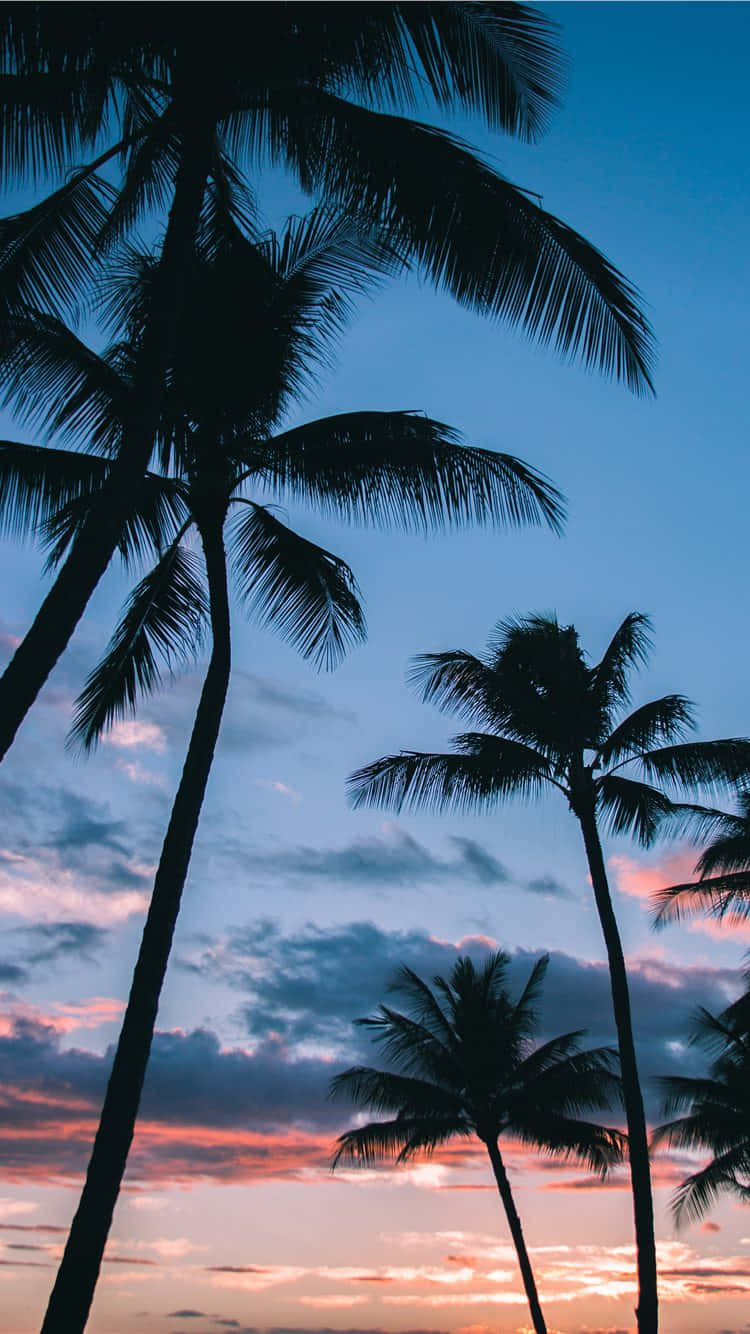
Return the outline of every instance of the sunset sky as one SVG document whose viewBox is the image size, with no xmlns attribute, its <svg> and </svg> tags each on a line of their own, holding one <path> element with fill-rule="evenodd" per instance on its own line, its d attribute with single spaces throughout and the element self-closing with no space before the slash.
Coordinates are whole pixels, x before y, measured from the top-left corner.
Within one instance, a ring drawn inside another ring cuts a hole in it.
<svg viewBox="0 0 750 1334">
<path fill-rule="evenodd" d="M 592 4 L 551 5 L 570 63 L 566 99 L 541 146 L 524 147 L 463 120 L 450 123 L 553 212 L 594 241 L 641 290 L 660 343 L 656 400 L 642 400 L 467 312 L 413 280 L 393 286 L 363 307 L 333 372 L 297 419 L 357 408 L 418 409 L 454 425 L 473 443 L 513 452 L 551 476 L 570 501 L 566 534 L 471 532 L 421 538 L 335 527 L 302 510 L 289 512 L 301 531 L 349 560 L 365 596 L 370 638 L 331 676 L 317 676 L 286 647 L 236 614 L 234 679 L 163 998 L 137 1135 L 89 1327 L 91 1334 L 241 1334 L 246 1331 L 522 1334 L 530 1322 L 503 1216 L 482 1155 L 460 1146 L 407 1170 L 329 1173 L 331 1143 L 350 1118 L 325 1092 L 336 1070 L 376 1055 L 350 1021 L 375 1007 L 401 961 L 427 976 L 448 973 L 459 953 L 507 949 L 518 988 L 540 952 L 551 952 L 541 1028 L 546 1036 L 583 1026 L 592 1045 L 612 1041 L 607 970 L 577 831 L 562 800 L 472 817 L 390 816 L 347 809 L 344 782 L 351 769 L 398 748 L 440 748 L 455 729 L 407 690 L 404 671 L 414 653 L 458 647 L 480 652 L 500 617 L 555 610 L 596 659 L 627 611 L 649 612 L 656 628 L 653 659 L 636 683 L 635 703 L 676 691 L 697 701 L 702 738 L 748 734 L 747 232 L 750 6 L 743 4 Z M 87 1159 L 163 834 L 201 683 L 201 663 L 114 730 L 89 760 L 64 749 L 73 700 L 109 636 L 128 584 L 113 567 L 0 774 L 0 1244 L 0 1334 L 32 1334 L 39 1325 Z M 718 1010 L 739 993 L 749 935 L 700 921 L 652 933 L 649 894 L 689 874 L 696 852 L 673 844 L 648 853 L 611 839 L 607 851 L 630 970 L 643 1076 L 701 1068 L 701 1057 L 684 1043 L 697 1004 Z M 635 1328 L 631 1204 L 624 1173 L 603 1187 L 574 1166 L 553 1165 L 511 1144 L 507 1156 L 546 1315 L 556 1334 L 629 1334 Z M 682 1155 L 660 1155 L 654 1166 L 664 1334 L 739 1334 L 750 1329 L 750 1211 L 725 1201 L 702 1223 L 674 1232 L 668 1198 L 692 1164 Z M 38 550 L 5 544 L 0 645 L 10 653 L 47 586 Z M 260 195 L 270 223 L 301 204 L 284 177 L 267 174 Z M 2 435 L 33 439 L 4 418 Z M 650 1118 L 658 1120 L 658 1097 L 647 1084 Z"/>
</svg>

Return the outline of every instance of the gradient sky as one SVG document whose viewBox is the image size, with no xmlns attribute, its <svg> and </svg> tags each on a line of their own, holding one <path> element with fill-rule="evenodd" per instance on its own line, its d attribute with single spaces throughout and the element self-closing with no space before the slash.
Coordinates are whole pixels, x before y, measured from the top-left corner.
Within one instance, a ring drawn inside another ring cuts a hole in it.
<svg viewBox="0 0 750 1334">
<path fill-rule="evenodd" d="M 543 1031 L 587 1026 L 592 1043 L 611 1040 L 607 978 L 578 835 L 562 802 L 468 818 L 388 817 L 346 809 L 343 780 L 354 767 L 392 749 L 441 746 L 451 723 L 415 700 L 403 682 L 413 653 L 457 646 L 479 651 L 499 617 L 549 609 L 576 626 L 594 659 L 628 610 L 650 612 L 657 632 L 652 663 L 637 684 L 636 701 L 676 690 L 698 701 L 703 737 L 750 732 L 747 702 L 747 144 L 750 116 L 746 71 L 750 10 L 746 4 L 563 4 L 551 6 L 571 62 L 566 102 L 541 146 L 525 148 L 462 121 L 455 127 L 602 249 L 641 289 L 661 344 L 656 401 L 641 400 L 468 313 L 414 281 L 395 286 L 367 305 L 347 336 L 338 369 L 300 416 L 364 407 L 420 409 L 461 429 L 470 441 L 514 452 L 551 475 L 571 502 L 567 534 L 475 532 L 427 539 L 349 530 L 292 512 L 302 531 L 347 557 L 365 593 L 371 637 L 332 677 L 317 677 L 286 647 L 236 618 L 236 671 L 162 1004 L 139 1131 L 90 1325 L 92 1334 L 206 1334 L 257 1329 L 521 1334 L 529 1321 L 500 1209 L 481 1158 L 462 1149 L 406 1171 L 328 1174 L 329 1150 L 347 1111 L 324 1100 L 330 1074 L 366 1051 L 349 1021 L 378 1003 L 395 963 L 445 974 L 460 950 L 509 949 L 517 986 L 540 951 L 551 951 Z M 0 1086 L 0 1334 L 37 1330 L 86 1159 L 156 860 L 199 688 L 200 666 L 146 706 L 84 762 L 63 749 L 73 698 L 109 634 L 126 585 L 113 569 L 2 771 Z M 614 1334 L 634 1329 L 630 1201 L 622 1179 L 598 1189 L 575 1168 L 549 1167 L 511 1145 L 513 1180 L 550 1327 L 560 1334 Z M 667 847 L 646 855 L 623 842 L 607 846 L 628 958 L 644 1075 L 683 1068 L 698 1059 L 681 1044 L 697 1003 L 718 1009 L 738 992 L 746 937 L 699 922 L 655 936 L 649 926 L 648 893 L 690 871 L 690 849 Z M 702 1224 L 674 1233 L 667 1201 L 687 1162 L 673 1155 L 655 1163 L 664 1334 L 738 1334 L 749 1327 L 750 1213 L 725 1202 Z M 39 553 L 5 545 L 1 634 L 7 649 L 24 630 L 43 590 Z M 261 197 L 271 222 L 299 204 L 284 178 L 267 175 Z"/>
</svg>

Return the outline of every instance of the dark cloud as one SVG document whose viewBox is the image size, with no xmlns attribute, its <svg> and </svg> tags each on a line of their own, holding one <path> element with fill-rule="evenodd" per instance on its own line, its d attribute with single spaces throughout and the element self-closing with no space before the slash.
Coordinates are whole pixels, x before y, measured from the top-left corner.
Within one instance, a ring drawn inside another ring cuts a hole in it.
<svg viewBox="0 0 750 1334">
<path fill-rule="evenodd" d="M 29 976 L 27 970 L 17 964 L 6 962 L 0 962 L 0 983 L 8 983 L 14 985 L 18 985 L 27 981 Z"/>
<path fill-rule="evenodd" d="M 58 961 L 71 955 L 83 962 L 91 963 L 96 962 L 96 956 L 109 935 L 106 930 L 84 922 L 40 923 L 34 926 L 17 928 L 11 933 L 22 940 L 21 953 L 25 964 L 31 966 Z"/>
<path fill-rule="evenodd" d="M 333 1137 L 347 1117 L 346 1109 L 326 1099 L 331 1074 L 353 1060 L 378 1061 L 378 1054 L 352 1020 L 369 1012 L 388 994 L 388 983 L 397 964 L 407 963 L 421 976 L 447 975 L 461 952 L 482 959 L 493 944 L 481 937 L 455 944 L 433 940 L 424 931 L 386 932 L 367 922 L 327 929 L 312 926 L 286 937 L 269 921 L 236 932 L 229 940 L 204 948 L 190 966 L 246 991 L 244 1013 L 252 1049 L 226 1049 L 208 1029 L 156 1033 L 145 1086 L 131 1169 L 147 1178 L 187 1179 L 261 1175 L 297 1176 L 326 1166 Z M 46 1179 L 83 1168 L 89 1150 L 112 1056 L 62 1046 L 63 1039 L 49 1025 L 18 1018 L 0 1039 L 0 1085 L 6 1090 L 0 1113 L 0 1161 L 8 1179 L 31 1172 Z M 742 983 L 739 971 L 676 967 L 651 960 L 631 967 L 633 1014 L 643 1075 L 702 1068 L 700 1052 L 678 1046 L 697 1002 L 719 1010 Z M 605 966 L 554 953 L 540 1010 L 540 1038 L 588 1027 L 587 1042 L 594 1045 L 613 1043 L 609 981 Z M 509 964 L 509 987 L 518 995 L 538 955 L 517 950 Z M 658 1115 L 658 1105 L 651 1099 L 650 1116 Z M 213 1133 L 197 1136 L 196 1126 Z M 151 1136 L 148 1127 L 163 1127 Z"/>
<path fill-rule="evenodd" d="M 547 897 L 565 898 L 570 899 L 575 897 L 567 887 L 551 875 L 545 874 L 536 878 L 526 881 L 524 887 L 531 892 Z"/>
<path fill-rule="evenodd" d="M 468 884 L 496 885 L 508 882 L 510 877 L 506 868 L 480 844 L 471 839 L 455 837 L 450 839 L 458 854 L 451 857 L 438 857 L 399 826 L 390 826 L 385 833 L 359 838 L 340 848 L 316 848 L 305 846 L 266 853 L 243 850 L 242 855 L 243 866 L 288 887 L 307 887 L 311 882 L 351 888 L 362 888 L 368 891 L 451 882 L 459 889 Z"/>
<path fill-rule="evenodd" d="M 183 1309 L 167 1313 L 167 1318 L 177 1318 L 181 1319 L 200 1318 L 207 1319 L 211 1318 L 204 1312 L 191 1309 Z"/>
</svg>

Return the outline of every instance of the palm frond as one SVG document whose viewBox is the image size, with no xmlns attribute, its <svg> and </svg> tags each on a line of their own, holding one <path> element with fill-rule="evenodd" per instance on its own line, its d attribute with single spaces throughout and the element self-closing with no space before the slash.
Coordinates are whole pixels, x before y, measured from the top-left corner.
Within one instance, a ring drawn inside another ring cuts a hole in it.
<svg viewBox="0 0 750 1334">
<path fill-rule="evenodd" d="M 115 196 L 112 187 L 94 172 L 85 170 L 78 173 L 67 183 L 24 212 L 0 220 L 0 312 L 5 313 L 36 307 L 54 314 L 75 308 L 97 268 L 96 248 Z"/>
<path fill-rule="evenodd" d="M 245 457 L 248 464 L 270 487 L 316 505 L 322 512 L 356 522 L 383 526 L 395 524 L 416 532 L 480 522 L 512 525 L 545 523 L 557 531 L 565 512 L 560 494 L 545 477 L 514 457 L 460 444 L 457 433 L 442 423 L 412 412 L 364 412 L 340 414 L 304 425 L 274 437 L 267 447 L 249 445 Z"/>
<path fill-rule="evenodd" d="M 593 691 L 600 701 L 603 711 L 610 716 L 615 709 L 628 704 L 631 696 L 630 683 L 631 673 L 647 662 L 653 645 L 652 624 L 649 617 L 642 613 L 632 612 L 627 615 L 614 634 L 601 660 L 591 671 L 591 682 Z"/>
<path fill-rule="evenodd" d="M 470 1137 L 473 1131 L 467 1123 L 452 1121 L 442 1122 L 435 1118 L 411 1118 L 403 1117 L 392 1121 L 376 1122 L 350 1130 L 338 1138 L 332 1162 L 333 1169 L 347 1162 L 365 1167 L 375 1166 L 390 1159 L 397 1164 L 405 1163 L 418 1154 L 431 1154 L 437 1146 L 458 1135 Z"/>
<path fill-rule="evenodd" d="M 545 131 L 550 110 L 558 104 L 561 81 L 561 60 L 554 38 L 555 26 L 537 10 L 524 5 L 489 6 L 441 3 L 399 6 L 411 42 L 431 92 L 438 104 L 448 109 L 458 103 L 484 118 L 487 124 L 533 142 Z"/>
<path fill-rule="evenodd" d="M 454 650 L 418 655 L 413 659 L 407 673 L 407 683 L 419 689 L 423 701 L 435 703 L 441 711 L 458 713 L 471 721 L 488 726 L 495 720 L 491 702 L 494 682 L 492 670 L 484 661 L 465 651 Z"/>
<path fill-rule="evenodd" d="M 735 1194 L 745 1204 L 750 1196 L 750 1189 L 738 1180 L 734 1160 L 737 1155 L 731 1154 L 713 1160 L 702 1169 L 688 1176 L 675 1191 L 670 1204 L 675 1221 L 678 1226 L 686 1220 L 699 1221 L 710 1208 L 720 1193 Z M 750 1168 L 750 1154 L 746 1154 L 738 1167 L 746 1171 Z"/>
<path fill-rule="evenodd" d="M 456 738 L 456 742 L 465 742 L 461 753 L 430 754 L 409 752 L 384 757 L 354 772 L 347 781 L 351 803 L 355 809 L 369 806 L 390 808 L 398 812 L 404 809 L 423 809 L 471 811 L 510 795 L 531 799 L 537 797 L 552 778 L 546 759 L 530 748 L 513 741 L 469 733 L 471 740 Z"/>
<path fill-rule="evenodd" d="M 192 659 L 201 641 L 207 614 L 207 603 L 197 558 L 179 545 L 179 539 L 168 549 L 155 566 L 136 587 L 127 603 L 125 613 L 112 638 L 105 657 L 89 676 L 76 704 L 70 739 L 87 750 L 96 745 L 102 733 L 114 720 L 134 710 L 139 695 L 153 692 L 159 686 L 161 675 L 160 662 L 171 669 Z"/>
<path fill-rule="evenodd" d="M 673 804 L 667 796 L 651 785 L 610 773 L 602 776 L 595 782 L 600 807 L 604 814 L 606 826 L 614 835 L 626 834 L 632 836 L 643 846 L 649 847 L 661 832 L 663 823 L 668 820 L 673 810 Z"/>
<path fill-rule="evenodd" d="M 686 787 L 717 795 L 733 794 L 738 786 L 746 786 L 750 781 L 750 740 L 746 738 L 730 738 L 711 741 L 686 743 L 642 752 L 638 758 L 648 778 L 656 778 L 680 791 Z"/>
<path fill-rule="evenodd" d="M 639 307 L 638 293 L 600 251 L 484 163 L 462 141 L 432 126 L 364 109 L 320 89 L 307 88 L 293 106 L 271 107 L 255 116 L 256 140 L 268 142 L 273 160 L 289 164 L 308 193 L 320 191 L 380 223 L 406 263 L 412 258 L 434 283 L 446 289 L 463 304 L 518 326 L 542 344 L 552 344 L 565 358 L 577 356 L 587 365 L 624 381 L 636 393 L 652 391 L 653 335 Z M 424 191 L 425 179 L 439 184 L 434 191 Z"/>
<path fill-rule="evenodd" d="M 701 912 L 721 920 L 728 918 L 735 921 L 745 921 L 750 914 L 750 870 L 669 886 L 657 891 L 651 900 L 656 911 L 653 924 L 658 929 L 670 923 L 680 922 Z"/>
<path fill-rule="evenodd" d="M 430 987 L 408 965 L 402 965 L 397 971 L 390 983 L 389 990 L 406 997 L 412 1013 L 450 1053 L 455 1050 L 455 1034 L 451 1024 Z M 443 979 L 435 978 L 436 983 Z"/>
<path fill-rule="evenodd" d="M 455 1042 L 449 1047 L 433 1030 L 433 1025 L 381 1003 L 373 1016 L 354 1021 L 358 1027 L 366 1028 L 387 1058 L 401 1067 L 408 1075 L 423 1081 L 427 1080 L 442 1088 L 455 1087 L 458 1066 L 455 1054 Z"/>
<path fill-rule="evenodd" d="M 443 1089 L 429 1081 L 404 1075 L 357 1065 L 339 1073 L 330 1081 L 329 1094 L 330 1099 L 346 1098 L 357 1107 L 365 1107 L 376 1113 L 398 1112 L 404 1116 L 461 1120 L 461 1099 L 449 1089 Z"/>
<path fill-rule="evenodd" d="M 233 528 L 234 563 L 250 613 L 263 625 L 271 626 L 303 654 L 321 667 L 332 668 L 344 655 L 349 647 L 365 638 L 366 628 L 355 579 L 348 565 L 337 557 L 296 534 L 262 506 L 246 502 L 247 511 Z"/>
<path fill-rule="evenodd" d="M 151 213 L 164 215 L 167 211 L 179 164 L 180 145 L 173 118 L 169 110 L 160 116 L 154 116 L 148 127 L 142 126 L 137 144 L 128 155 L 125 172 L 115 200 L 98 238 L 100 251 L 106 251 L 123 240 L 136 224 Z"/>
<path fill-rule="evenodd" d="M 98 355 L 65 324 L 55 317 L 29 311 L 0 318 L 0 369 L 3 379 L 2 400 L 21 421 L 63 438 L 85 442 L 87 449 L 111 454 L 119 441 L 128 388 L 106 355 Z"/>
<path fill-rule="evenodd" d="M 538 1014 L 537 1005 L 540 1000 L 550 960 L 549 955 L 544 953 L 534 964 L 528 979 L 513 1009 L 513 1026 L 520 1037 L 528 1037 L 538 1026 Z"/>
<path fill-rule="evenodd" d="M 572 1158 L 583 1163 L 600 1177 L 605 1177 L 610 1167 L 621 1163 L 627 1155 L 627 1137 L 617 1130 L 579 1119 L 559 1115 L 545 1109 L 541 1113 L 525 1115 L 517 1121 L 510 1119 L 507 1127 L 517 1138 L 552 1157 L 568 1160 Z"/>
<path fill-rule="evenodd" d="M 657 744 L 679 740 L 695 727 L 695 716 L 694 707 L 690 701 L 679 695 L 669 695 L 641 706 L 622 721 L 611 733 L 599 751 L 598 760 L 602 767 L 615 765 L 645 750 L 653 749 Z"/>
<path fill-rule="evenodd" d="M 3 439 L 0 443 L 0 533 L 15 538 L 23 538 L 37 532 L 39 526 L 52 517 L 66 503 L 90 492 L 101 483 L 107 470 L 105 461 L 90 454 L 25 444 Z"/>
<path fill-rule="evenodd" d="M 134 492 L 117 541 L 117 550 L 127 566 L 152 556 L 155 551 L 164 551 L 173 541 L 177 532 L 183 530 L 189 518 L 184 488 L 180 482 L 149 473 L 144 475 Z M 96 498 L 94 491 L 71 498 L 45 520 L 41 529 L 42 540 L 47 550 L 46 569 L 57 567 L 82 527 Z"/>
</svg>

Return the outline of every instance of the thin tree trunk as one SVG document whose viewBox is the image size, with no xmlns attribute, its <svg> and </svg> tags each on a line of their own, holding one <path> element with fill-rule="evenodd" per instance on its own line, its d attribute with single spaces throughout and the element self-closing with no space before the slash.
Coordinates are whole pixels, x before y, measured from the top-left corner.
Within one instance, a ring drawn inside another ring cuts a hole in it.
<svg viewBox="0 0 750 1334">
<path fill-rule="evenodd" d="M 638 1303 L 636 1314 L 639 1334 L 658 1334 L 658 1297 L 653 1205 L 646 1120 L 636 1058 L 627 975 L 622 945 L 614 912 L 595 815 L 592 811 L 577 812 L 583 835 L 596 903 L 608 957 L 613 1007 L 618 1040 L 628 1137 L 638 1272 Z"/>
<path fill-rule="evenodd" d="M 547 1328 L 541 1308 L 534 1277 L 523 1234 L 520 1218 L 515 1207 L 510 1186 L 498 1145 L 496 1141 L 487 1141 L 487 1148 L 498 1188 L 516 1251 L 533 1324 L 536 1334 L 547 1334 Z"/>
<path fill-rule="evenodd" d="M 213 642 L 211 656 L 182 773 L 162 851 L 130 993 L 82 1195 L 73 1222 L 42 1327 L 42 1334 L 82 1334 L 87 1320 L 134 1131 L 164 977 L 195 835 L 218 735 L 230 677 L 230 627 L 222 521 L 202 533 L 208 578 Z"/>
<path fill-rule="evenodd" d="M 119 454 L 69 553 L 27 633 L 0 678 L 0 762 L 10 748 L 19 727 L 69 641 L 116 548 L 133 494 L 149 464 L 159 416 L 162 374 L 168 360 L 181 305 L 182 288 L 204 195 L 213 137 L 213 126 L 201 126 L 185 141 L 159 267 L 159 288 L 141 352 L 134 398 L 141 405 L 137 417 L 126 425 Z"/>
</svg>

